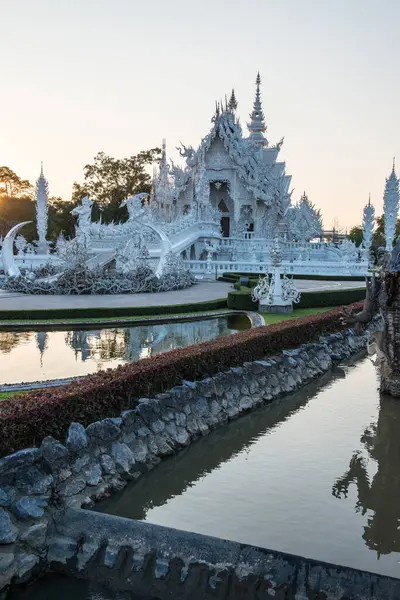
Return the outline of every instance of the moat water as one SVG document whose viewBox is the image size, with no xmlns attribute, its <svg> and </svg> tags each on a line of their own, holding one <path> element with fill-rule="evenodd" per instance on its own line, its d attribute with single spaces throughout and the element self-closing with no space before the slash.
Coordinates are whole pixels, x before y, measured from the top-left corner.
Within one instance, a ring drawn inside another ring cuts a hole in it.
<svg viewBox="0 0 400 600">
<path fill-rule="evenodd" d="M 278 400 L 239 419 L 201 439 L 179 454 L 169 459 L 118 494 L 96 506 L 96 510 L 265 547 L 400 578 L 400 401 L 379 395 L 376 369 L 368 357 L 339 368 L 291 396 Z M 54 582 L 41 582 L 14 600 L 44 600 L 51 597 Z M 76 582 L 75 600 L 112 600 L 113 596 L 91 591 Z"/>
<path fill-rule="evenodd" d="M 250 320 L 244 315 L 233 315 L 200 320 L 152 325 L 141 325 L 126 327 L 114 327 L 95 329 L 74 329 L 56 330 L 51 328 L 47 331 L 0 331 L 0 384 L 27 382 L 81 376 L 103 369 L 116 367 L 117 365 L 135 361 L 174 349 L 211 340 L 250 328 Z"/>
</svg>

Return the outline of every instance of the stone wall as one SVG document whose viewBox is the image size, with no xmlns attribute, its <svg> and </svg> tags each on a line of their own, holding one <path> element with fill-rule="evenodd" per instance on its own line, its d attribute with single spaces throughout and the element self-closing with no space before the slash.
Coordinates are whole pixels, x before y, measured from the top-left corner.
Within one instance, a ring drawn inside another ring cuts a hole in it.
<svg viewBox="0 0 400 600">
<path fill-rule="evenodd" d="M 365 335 L 356 335 L 352 329 L 301 347 L 264 360 L 248 363 L 199 382 L 187 382 L 153 398 L 142 398 L 135 409 L 123 412 L 119 418 L 108 418 L 91 424 L 86 428 L 77 423 L 72 423 L 64 443 L 47 436 L 38 448 L 30 448 L 0 459 L 0 590 L 13 580 L 17 582 L 27 579 L 35 566 L 46 563 L 48 547 L 48 527 L 61 509 L 86 507 L 120 489 L 156 465 L 165 457 L 188 445 L 199 436 L 208 434 L 210 430 L 237 417 L 242 413 L 291 392 L 330 369 L 332 364 L 357 352 L 365 346 Z"/>
<path fill-rule="evenodd" d="M 118 592 L 134 591 L 141 598 L 193 600 L 221 599 L 228 600 L 260 600 L 272 597 L 276 600 L 398 600 L 400 596 L 400 580 L 329 564 L 235 542 L 167 528 L 151 524 L 78 509 L 67 509 L 50 532 L 48 560 L 57 571 L 113 588 L 116 597 Z"/>
</svg>

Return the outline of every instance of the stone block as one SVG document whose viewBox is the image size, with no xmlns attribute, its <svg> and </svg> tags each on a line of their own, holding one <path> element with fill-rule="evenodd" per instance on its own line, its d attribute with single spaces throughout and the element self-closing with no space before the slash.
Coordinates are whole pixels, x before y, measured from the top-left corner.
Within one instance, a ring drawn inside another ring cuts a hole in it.
<svg viewBox="0 0 400 600">
<path fill-rule="evenodd" d="M 134 456 L 132 452 L 129 447 L 125 444 L 120 442 L 113 442 L 111 450 L 111 455 L 115 462 L 116 468 L 118 472 L 123 473 L 128 473 L 132 469 L 135 464 Z"/>
<path fill-rule="evenodd" d="M 152 422 L 150 426 L 151 431 L 156 434 L 160 434 L 165 429 L 165 425 L 163 421 L 159 419 L 157 419 Z"/>
<path fill-rule="evenodd" d="M 89 437 L 97 442 L 111 442 L 117 439 L 121 432 L 120 427 L 114 423 L 112 419 L 108 418 L 103 420 L 95 422 L 89 425 L 86 429 L 86 431 Z"/>
<path fill-rule="evenodd" d="M 11 506 L 14 501 L 16 493 L 15 492 L 14 488 L 10 486 L 1 486 L 0 489 L 0 507 L 4 507 L 7 508 Z"/>
<path fill-rule="evenodd" d="M 175 421 L 178 427 L 183 427 L 187 424 L 186 423 L 187 418 L 185 413 L 183 412 L 175 412 Z"/>
<path fill-rule="evenodd" d="M 24 520 L 38 519 L 44 516 L 44 510 L 48 505 L 48 498 L 44 497 L 37 497 L 23 496 L 16 504 L 14 510 L 15 514 L 19 519 Z"/>
<path fill-rule="evenodd" d="M 84 427 L 79 423 L 72 422 L 69 428 L 66 440 L 66 447 L 73 453 L 79 454 L 85 449 L 87 448 L 88 443 L 88 439 L 86 431 Z"/>
<path fill-rule="evenodd" d="M 41 448 L 42 454 L 44 459 L 50 468 L 51 471 L 54 475 L 58 471 L 64 468 L 68 465 L 69 457 L 69 453 L 67 448 L 58 441 L 52 437 L 48 436 L 42 441 Z"/>
<path fill-rule="evenodd" d="M 80 476 L 70 477 L 59 486 L 58 490 L 61 496 L 65 497 L 69 497 L 77 494 L 83 490 L 86 486 L 86 479 L 81 474 Z"/>
<path fill-rule="evenodd" d="M 37 448 L 28 448 L 15 453 L 0 459 L 0 475 L 8 473 L 17 469 L 27 467 L 32 465 L 39 460 L 41 456 L 41 451 Z"/>
<path fill-rule="evenodd" d="M 8 550 L 4 551 L 3 552 L 1 548 L 0 551 L 0 574 L 3 574 L 9 570 L 13 563 L 15 558 L 14 552 Z M 1 584 L 0 587 L 1 589 Z"/>
<path fill-rule="evenodd" d="M 83 473 L 86 479 L 86 481 L 87 485 L 92 486 L 96 486 L 101 482 L 102 478 L 102 470 L 100 465 L 99 464 L 95 464 L 93 465 L 88 466 L 90 467 L 85 468 Z"/>
<path fill-rule="evenodd" d="M 36 466 L 32 465 L 28 469 L 17 472 L 16 477 L 15 485 L 19 491 L 25 494 L 46 494 L 52 485 L 54 480 L 52 475 L 47 474 Z"/>
<path fill-rule="evenodd" d="M 115 474 L 116 470 L 115 463 L 111 456 L 107 455 L 108 454 L 103 454 L 100 458 L 100 464 L 104 473 L 107 474 Z"/>
<path fill-rule="evenodd" d="M 72 471 L 73 474 L 77 474 L 81 472 L 83 468 L 87 466 L 90 462 L 91 458 L 89 454 L 85 454 L 85 455 L 78 457 L 71 467 Z"/>
<path fill-rule="evenodd" d="M 38 549 L 42 548 L 45 546 L 48 523 L 46 522 L 41 522 L 33 525 L 26 530 L 21 536 L 21 540 L 28 544 L 32 547 Z"/>
<path fill-rule="evenodd" d="M 39 561 L 39 557 L 34 554 L 30 554 L 22 553 L 17 556 L 16 560 L 17 568 L 17 577 L 21 579 L 25 577 L 35 566 Z"/>
<path fill-rule="evenodd" d="M 147 459 L 149 452 L 148 448 L 143 439 L 136 438 L 129 447 L 132 452 L 135 462 L 140 463 L 145 463 Z"/>
<path fill-rule="evenodd" d="M 8 512 L 0 508 L 0 544 L 8 544 L 12 543 L 16 541 L 18 537 L 18 530 L 13 523 L 10 516 Z"/>
</svg>

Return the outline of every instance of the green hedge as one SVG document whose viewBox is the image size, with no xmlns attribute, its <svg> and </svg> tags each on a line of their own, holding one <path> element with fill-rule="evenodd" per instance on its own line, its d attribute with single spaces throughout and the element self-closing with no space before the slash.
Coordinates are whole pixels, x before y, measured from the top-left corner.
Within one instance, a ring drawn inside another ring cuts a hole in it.
<svg viewBox="0 0 400 600">
<path fill-rule="evenodd" d="M 302 292 L 300 302 L 295 306 L 299 308 L 307 308 L 328 307 L 346 305 L 364 300 L 366 293 L 365 289 L 359 288 L 361 289 L 346 289 L 334 290 L 312 291 Z"/>
<path fill-rule="evenodd" d="M 227 302 L 228 308 L 234 310 L 258 311 L 258 302 L 253 302 L 251 295 L 251 289 L 242 287 L 240 290 L 233 291 L 228 293 Z"/>
<path fill-rule="evenodd" d="M 113 318 L 170 314 L 176 314 L 202 312 L 227 308 L 227 299 L 216 299 L 202 302 L 186 304 L 162 306 L 120 307 L 84 308 L 60 309 L 7 310 L 0 310 L 0 321 L 15 320 L 30 320 L 34 321 L 56 319 L 64 319 L 66 320 L 80 318 Z"/>
<path fill-rule="evenodd" d="M 364 281 L 366 277 L 362 276 L 341 276 L 319 275 L 293 275 L 289 273 L 289 275 L 295 279 L 300 280 L 307 280 L 330 281 Z M 258 282 L 258 277 L 265 273 L 251 273 L 229 272 L 225 272 L 218 279 L 222 281 L 233 282 L 238 281 L 242 277 L 247 277 L 251 280 L 256 278 Z"/>
<path fill-rule="evenodd" d="M 316 291 L 302 292 L 299 304 L 295 304 L 295 308 L 311 308 L 326 307 L 341 306 L 350 304 L 364 300 L 365 296 L 365 289 L 342 289 L 340 290 Z M 228 308 L 235 310 L 258 310 L 258 303 L 254 303 L 251 298 L 251 289 L 242 287 L 240 291 L 233 291 L 228 293 Z"/>
<path fill-rule="evenodd" d="M 85 426 L 97 420 L 120 415 L 122 410 L 137 409 L 138 423 L 143 415 L 153 410 L 152 405 L 138 404 L 137 399 L 150 398 L 186 381 L 198 381 L 250 361 L 261 360 L 284 349 L 297 348 L 302 344 L 316 340 L 319 336 L 338 331 L 346 327 L 341 317 L 341 309 L 337 308 L 320 314 L 290 320 L 266 327 L 259 327 L 188 347 L 175 350 L 125 365 L 88 375 L 70 384 L 56 388 L 39 390 L 1 401 L 0 420 L 0 457 L 24 448 L 39 444 L 44 437 L 51 435 L 60 440 L 64 439 L 71 422 L 78 422 Z M 352 310 L 360 310 L 361 305 L 353 305 Z"/>
</svg>

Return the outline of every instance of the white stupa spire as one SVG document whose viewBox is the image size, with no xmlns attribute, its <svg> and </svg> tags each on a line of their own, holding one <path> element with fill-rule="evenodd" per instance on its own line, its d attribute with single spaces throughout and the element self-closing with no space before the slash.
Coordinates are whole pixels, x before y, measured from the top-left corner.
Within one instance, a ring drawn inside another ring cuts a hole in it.
<svg viewBox="0 0 400 600">
<path fill-rule="evenodd" d="M 386 251 L 391 252 L 395 235 L 399 206 L 399 181 L 395 172 L 395 159 L 393 159 L 393 167 L 390 175 L 386 180 L 384 195 L 384 219 L 385 231 Z"/>
<path fill-rule="evenodd" d="M 362 222 L 363 230 L 363 241 L 362 243 L 364 248 L 369 251 L 371 247 L 373 238 L 373 232 L 375 220 L 375 211 L 374 207 L 371 203 L 371 196 L 369 193 L 369 199 L 368 204 L 364 207 L 363 214 L 363 224 Z"/>
<path fill-rule="evenodd" d="M 43 169 L 43 163 L 42 161 L 40 175 L 36 182 L 35 191 L 36 217 L 37 225 L 38 243 L 38 250 L 40 253 L 44 253 L 48 251 L 48 243 L 46 239 L 48 223 L 48 194 L 49 192 L 48 183 L 44 176 Z"/>
<path fill-rule="evenodd" d="M 268 145 L 268 141 L 264 135 L 266 128 L 262 107 L 260 91 L 261 80 L 259 72 L 256 79 L 256 93 L 252 112 L 250 115 L 251 122 L 247 125 L 250 132 L 250 139 L 257 143 L 261 145 Z"/>
</svg>

